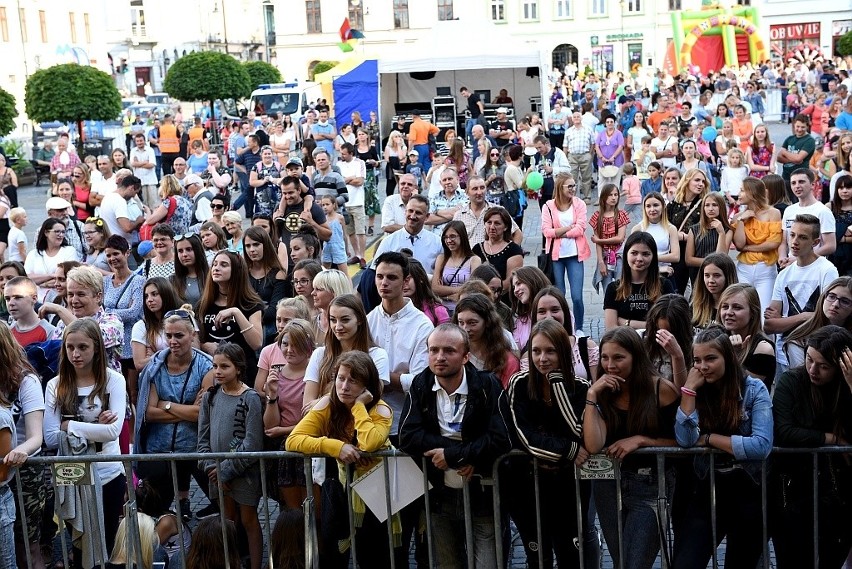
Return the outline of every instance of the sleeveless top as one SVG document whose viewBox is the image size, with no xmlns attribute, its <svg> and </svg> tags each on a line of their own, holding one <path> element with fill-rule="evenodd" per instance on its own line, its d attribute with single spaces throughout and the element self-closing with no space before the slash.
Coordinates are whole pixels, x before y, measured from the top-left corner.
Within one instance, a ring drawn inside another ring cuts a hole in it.
<svg viewBox="0 0 852 569">
<path fill-rule="evenodd" d="M 444 286 L 455 287 L 461 286 L 470 278 L 471 270 L 469 261 L 473 257 L 469 257 L 464 260 L 460 266 L 456 267 L 449 266 L 445 264 L 442 270 L 441 282 Z M 445 298 L 443 303 L 448 311 L 454 311 L 456 303 Z"/>
<path fill-rule="evenodd" d="M 669 253 L 671 249 L 670 236 L 667 228 L 665 228 L 659 223 L 651 223 L 643 230 L 653 237 L 657 245 L 658 256 Z M 660 266 L 662 267 L 671 265 L 671 263 L 662 263 L 661 261 Z"/>
</svg>

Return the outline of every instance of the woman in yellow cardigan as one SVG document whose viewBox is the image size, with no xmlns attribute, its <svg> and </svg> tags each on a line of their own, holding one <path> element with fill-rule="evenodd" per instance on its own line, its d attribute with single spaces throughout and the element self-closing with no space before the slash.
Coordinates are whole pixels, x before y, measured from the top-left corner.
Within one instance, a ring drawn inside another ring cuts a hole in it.
<svg viewBox="0 0 852 569">
<path fill-rule="evenodd" d="M 389 447 L 388 438 L 392 422 L 392 409 L 381 400 L 382 386 L 376 366 L 368 354 L 354 350 L 340 356 L 336 364 L 334 388 L 329 395 L 323 396 L 296 426 L 286 441 L 286 450 L 311 455 L 325 455 L 337 459 L 340 466 L 340 480 L 345 480 L 347 464 L 355 464 L 355 478 L 361 476 L 377 464 L 379 459 L 362 458 L 361 453 L 375 452 Z M 355 512 L 357 564 L 366 567 L 390 567 L 390 553 L 388 547 L 387 530 L 365 506 L 356 493 L 352 493 L 352 506 Z M 335 514 L 348 515 L 345 509 Z"/>
</svg>

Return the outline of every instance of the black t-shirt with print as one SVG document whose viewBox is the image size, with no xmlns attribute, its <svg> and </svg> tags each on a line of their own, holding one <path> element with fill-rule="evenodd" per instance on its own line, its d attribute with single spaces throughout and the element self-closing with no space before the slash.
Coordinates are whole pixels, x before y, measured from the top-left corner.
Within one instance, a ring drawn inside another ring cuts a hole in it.
<svg viewBox="0 0 852 569">
<path fill-rule="evenodd" d="M 614 281 L 608 285 L 605 294 L 604 305 L 604 309 L 615 309 L 618 317 L 633 320 L 645 321 L 651 303 L 645 290 L 644 284 L 631 283 L 631 292 L 627 299 L 623 300 L 616 300 L 617 291 L 620 281 Z M 663 278 L 661 280 L 662 285 L 661 294 L 676 293 L 675 287 L 669 279 Z"/>
</svg>

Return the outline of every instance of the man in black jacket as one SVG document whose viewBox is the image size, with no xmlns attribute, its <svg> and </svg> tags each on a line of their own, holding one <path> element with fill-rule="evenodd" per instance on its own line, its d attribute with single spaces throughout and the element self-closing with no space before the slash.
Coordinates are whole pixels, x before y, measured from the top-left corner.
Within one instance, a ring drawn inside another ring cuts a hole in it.
<svg viewBox="0 0 852 569">
<path fill-rule="evenodd" d="M 479 372 L 469 361 L 469 340 L 465 331 L 453 324 L 441 324 L 428 338 L 429 367 L 415 378 L 406 397 L 399 426 L 400 448 L 417 460 L 422 456 L 431 460 L 427 474 L 433 487 L 429 495 L 436 558 L 440 567 L 459 568 L 465 566 L 463 485 L 469 483 L 474 540 L 475 569 L 497 567 L 491 486 L 479 483 L 483 477 L 491 478 L 494 460 L 511 449 L 508 426 L 508 402 L 498 380 L 491 372 Z"/>
</svg>

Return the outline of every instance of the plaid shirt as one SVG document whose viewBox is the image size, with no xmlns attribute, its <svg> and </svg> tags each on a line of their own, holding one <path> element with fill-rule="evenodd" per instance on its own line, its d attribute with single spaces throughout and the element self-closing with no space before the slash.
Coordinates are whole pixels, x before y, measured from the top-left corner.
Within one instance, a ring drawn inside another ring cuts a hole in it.
<svg viewBox="0 0 852 569">
<path fill-rule="evenodd" d="M 566 149 L 568 154 L 581 154 L 590 153 L 594 145 L 594 134 L 592 130 L 583 126 L 577 127 L 573 126 L 565 131 L 563 146 Z"/>
</svg>

